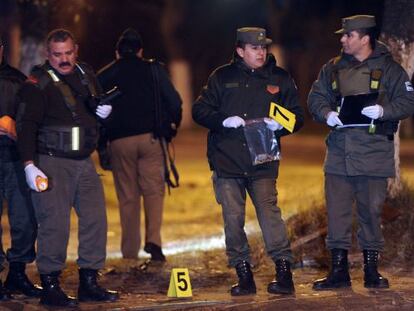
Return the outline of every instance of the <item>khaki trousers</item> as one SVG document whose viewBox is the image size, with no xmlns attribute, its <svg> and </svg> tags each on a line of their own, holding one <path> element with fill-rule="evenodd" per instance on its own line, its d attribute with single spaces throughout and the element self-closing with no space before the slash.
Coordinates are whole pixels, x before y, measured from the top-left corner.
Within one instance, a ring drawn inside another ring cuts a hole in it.
<svg viewBox="0 0 414 311">
<path fill-rule="evenodd" d="M 112 141 L 110 145 L 111 151 L 111 161 L 117 196 L 119 203 L 121 225 L 122 229 L 121 246 L 121 251 L 124 258 L 138 258 L 141 240 L 140 227 L 141 196 L 143 198 L 143 202 L 145 217 L 145 243 L 151 242 L 157 245 L 161 246 L 161 229 L 163 205 L 163 201 L 165 192 L 164 179 L 164 171 L 162 150 L 159 141 L 152 138 L 152 133 L 147 133 L 123 138 Z"/>
</svg>

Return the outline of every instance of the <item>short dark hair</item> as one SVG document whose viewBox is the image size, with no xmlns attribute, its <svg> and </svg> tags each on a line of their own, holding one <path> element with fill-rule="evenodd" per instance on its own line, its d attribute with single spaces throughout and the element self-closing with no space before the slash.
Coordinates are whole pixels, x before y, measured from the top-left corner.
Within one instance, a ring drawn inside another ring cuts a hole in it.
<svg viewBox="0 0 414 311">
<path fill-rule="evenodd" d="M 52 31 L 47 35 L 46 44 L 47 48 L 49 48 L 50 41 L 51 42 L 64 42 L 69 39 L 71 39 L 75 44 L 75 40 L 73 34 L 69 31 L 65 29 L 56 29 Z"/>
<path fill-rule="evenodd" d="M 123 57 L 131 55 L 135 55 L 143 46 L 143 42 L 141 36 L 138 31 L 132 28 L 128 28 L 120 36 L 116 45 L 116 49 L 121 57 Z"/>
<path fill-rule="evenodd" d="M 246 43 L 239 40 L 237 40 L 236 43 L 236 48 L 240 48 L 245 49 Z"/>
<path fill-rule="evenodd" d="M 368 35 L 370 39 L 370 45 L 372 49 L 375 49 L 376 45 L 376 40 L 378 36 L 378 32 L 377 27 L 372 27 L 368 28 L 356 29 L 355 31 L 359 34 L 360 38 L 361 38 L 366 35 Z"/>
</svg>

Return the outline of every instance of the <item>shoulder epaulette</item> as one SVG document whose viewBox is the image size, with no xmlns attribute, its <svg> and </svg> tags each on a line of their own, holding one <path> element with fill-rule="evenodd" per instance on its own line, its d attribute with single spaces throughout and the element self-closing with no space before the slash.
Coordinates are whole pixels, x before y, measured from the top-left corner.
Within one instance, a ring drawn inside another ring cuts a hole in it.
<svg viewBox="0 0 414 311">
<path fill-rule="evenodd" d="M 36 65 L 32 69 L 30 74 L 26 81 L 27 82 L 33 84 L 43 90 L 52 80 L 43 65 L 42 66 Z"/>
<path fill-rule="evenodd" d="M 155 64 L 162 67 L 165 67 L 165 63 L 162 62 L 155 59 L 156 58 L 145 59 L 143 58 L 142 60 L 147 63 L 150 64 Z"/>
<path fill-rule="evenodd" d="M 338 64 L 341 59 L 341 56 L 337 56 L 332 59 L 332 64 L 334 65 Z"/>
</svg>

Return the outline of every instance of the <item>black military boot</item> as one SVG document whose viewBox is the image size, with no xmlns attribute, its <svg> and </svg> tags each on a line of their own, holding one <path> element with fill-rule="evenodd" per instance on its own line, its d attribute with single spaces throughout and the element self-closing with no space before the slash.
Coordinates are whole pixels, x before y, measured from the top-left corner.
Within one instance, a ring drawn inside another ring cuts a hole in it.
<svg viewBox="0 0 414 311">
<path fill-rule="evenodd" d="M 378 258 L 379 252 L 374 250 L 363 250 L 364 264 L 364 287 L 369 288 L 389 288 L 389 284 L 388 279 L 384 278 L 378 271 Z"/>
<path fill-rule="evenodd" d="M 79 271 L 79 280 L 78 297 L 80 301 L 108 301 L 112 302 L 118 300 L 119 296 L 118 292 L 105 289 L 101 287 L 97 284 L 98 271 L 94 269 L 90 269 L 80 268 Z"/>
<path fill-rule="evenodd" d="M 19 262 L 10 262 L 8 274 L 4 285 L 8 290 L 14 293 L 21 293 L 29 297 L 41 297 L 42 288 L 37 285 L 33 285 L 25 273 L 26 264 Z"/>
<path fill-rule="evenodd" d="M 268 284 L 267 292 L 274 294 L 294 294 L 295 290 L 292 278 L 292 275 L 290 267 L 290 262 L 284 259 L 280 259 L 276 261 L 276 273 L 275 280 Z"/>
<path fill-rule="evenodd" d="M 156 261 L 165 262 L 166 260 L 165 256 L 162 251 L 161 247 L 153 243 L 149 242 L 147 243 L 146 243 L 144 247 L 144 251 L 150 254 L 151 254 L 151 260 Z"/>
<path fill-rule="evenodd" d="M 0 279 L 0 301 L 8 301 L 12 299 L 13 299 L 13 298 L 9 291 L 8 291 L 5 287 L 4 288 L 2 283 Z"/>
<path fill-rule="evenodd" d="M 231 291 L 231 295 L 234 296 L 240 296 L 244 295 L 255 294 L 256 292 L 256 287 L 252 272 L 250 266 L 250 264 L 246 261 L 240 261 L 235 267 L 238 278 L 238 283 L 232 286 Z"/>
<path fill-rule="evenodd" d="M 349 251 L 342 249 L 331 249 L 332 263 L 331 270 L 327 277 L 317 280 L 313 284 L 313 290 L 327 290 L 346 287 L 351 287 L 351 282 L 348 267 L 348 260 L 347 256 Z"/>
<path fill-rule="evenodd" d="M 60 271 L 56 271 L 49 274 L 40 274 L 41 284 L 43 288 L 42 293 L 40 300 L 40 304 L 52 306 L 67 307 L 75 307 L 78 305 L 78 301 L 73 297 L 66 295 L 60 287 L 59 283 L 59 279 Z"/>
</svg>

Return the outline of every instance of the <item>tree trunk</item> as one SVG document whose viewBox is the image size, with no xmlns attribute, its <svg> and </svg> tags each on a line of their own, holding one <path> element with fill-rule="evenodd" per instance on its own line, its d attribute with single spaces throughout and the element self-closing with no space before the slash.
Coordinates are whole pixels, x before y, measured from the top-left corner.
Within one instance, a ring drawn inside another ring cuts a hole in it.
<svg viewBox="0 0 414 311">
<path fill-rule="evenodd" d="M 414 15 L 414 1 L 410 0 L 385 0 L 384 14 L 381 37 L 381 40 L 388 45 L 395 60 L 401 64 L 411 79 L 414 71 Z M 400 160 L 399 158 L 400 142 L 399 136 L 400 132 L 400 125 L 395 137 L 394 143 L 395 145 L 395 154 L 396 176 L 395 178 L 389 180 L 388 189 L 390 198 L 394 198 L 399 193 L 402 188 L 400 174 Z M 404 121 L 407 122 L 412 122 L 412 118 L 410 121 Z"/>
<path fill-rule="evenodd" d="M 183 43 L 178 39 L 180 25 L 182 27 L 185 11 L 185 2 L 166 1 L 161 23 L 163 36 L 170 59 L 169 69 L 173 85 L 174 85 L 181 97 L 183 102 L 183 116 L 181 124 L 182 129 L 188 128 L 192 125 L 191 108 L 193 99 L 192 84 L 192 79 L 190 65 L 184 56 Z"/>
</svg>

